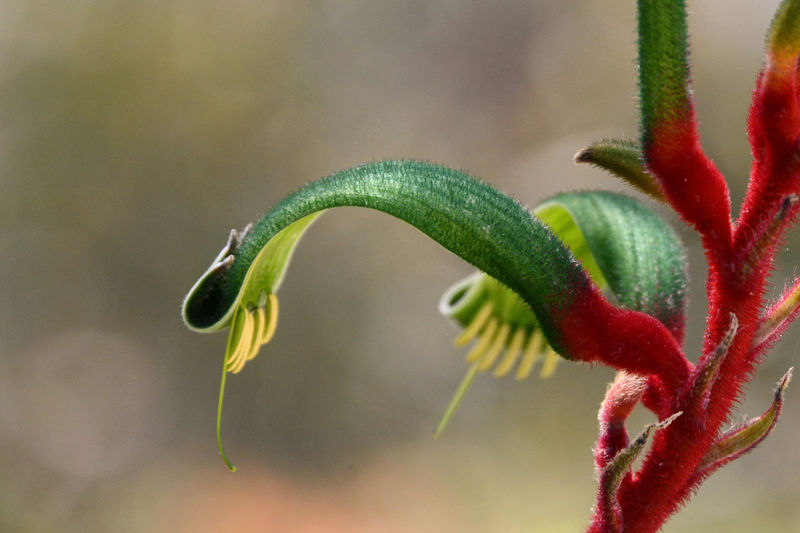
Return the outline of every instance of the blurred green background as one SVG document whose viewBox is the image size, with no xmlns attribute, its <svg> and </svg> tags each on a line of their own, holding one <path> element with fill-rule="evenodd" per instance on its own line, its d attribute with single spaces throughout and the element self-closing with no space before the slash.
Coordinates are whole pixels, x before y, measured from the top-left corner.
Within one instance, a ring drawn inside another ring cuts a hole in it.
<svg viewBox="0 0 800 533">
<path fill-rule="evenodd" d="M 406 225 L 376 213 L 347 208 L 327 214 L 303 240 L 280 294 L 282 310 L 277 336 L 243 372 L 229 380 L 223 424 L 227 451 L 240 470 L 230 475 L 217 455 L 213 424 L 225 335 L 201 336 L 184 329 L 179 316 L 180 299 L 222 246 L 231 227 L 242 227 L 303 182 L 358 163 L 386 157 L 416 157 L 470 170 L 532 206 L 557 190 L 624 187 L 595 169 L 574 166 L 573 153 L 598 137 L 636 135 L 635 12 L 632 0 L 363 1 L 80 1 L 6 0 L 0 4 L 0 353 L 0 530 L 7 532 L 275 531 L 388 532 L 575 532 L 586 526 L 595 489 L 590 449 L 597 434 L 595 415 L 611 371 L 563 363 L 550 381 L 478 379 L 442 440 L 431 434 L 465 369 L 462 351 L 451 347 L 455 331 L 436 311 L 439 294 L 472 270 Z M 778 0 L 690 1 L 695 85 L 705 146 L 729 178 L 735 205 L 742 200 L 749 161 L 744 125 L 751 87 L 762 58 L 763 36 Z M 665 532 L 800 531 L 800 395 L 790 387 L 781 424 L 758 450 L 715 475 Z M 763 366 L 739 411 L 754 416 L 768 405 L 774 383 L 798 358 L 799 331 L 794 327 Z M 695 236 L 679 225 L 690 252 L 693 282 L 688 349 L 694 358 L 699 346 L 704 314 L 702 257 Z M 776 293 L 800 260 L 800 240 L 789 240 L 775 279 Z M 634 430 L 651 419 L 638 410 L 630 423 Z"/>
</svg>

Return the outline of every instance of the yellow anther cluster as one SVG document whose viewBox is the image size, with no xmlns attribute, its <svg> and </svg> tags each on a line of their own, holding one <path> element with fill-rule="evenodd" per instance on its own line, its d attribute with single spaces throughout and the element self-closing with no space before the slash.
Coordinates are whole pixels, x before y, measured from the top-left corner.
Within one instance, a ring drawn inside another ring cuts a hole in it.
<svg viewBox="0 0 800 533">
<path fill-rule="evenodd" d="M 240 305 L 236 310 L 229 333 L 225 362 L 227 371 L 237 373 L 244 367 L 245 363 L 256 356 L 261 346 L 269 342 L 274 334 L 276 328 L 278 315 L 278 300 L 275 294 L 262 293 L 257 306 L 252 307 L 248 305 Z"/>
<path fill-rule="evenodd" d="M 506 376 L 514 367 L 519 362 L 514 379 L 523 380 L 530 375 L 537 361 L 543 357 L 539 377 L 546 378 L 552 375 L 560 357 L 546 342 L 541 332 L 537 329 L 532 330 L 520 327 L 515 330 L 507 323 L 502 323 L 501 319 L 493 315 L 495 303 L 487 301 L 458 338 L 454 342 L 456 346 L 464 346 L 475 339 L 476 341 L 466 356 L 466 362 L 477 365 L 477 369 L 482 372 L 489 370 L 500 360 L 493 372 L 494 376 L 500 378 Z M 505 349 L 504 356 L 500 357 Z"/>
</svg>

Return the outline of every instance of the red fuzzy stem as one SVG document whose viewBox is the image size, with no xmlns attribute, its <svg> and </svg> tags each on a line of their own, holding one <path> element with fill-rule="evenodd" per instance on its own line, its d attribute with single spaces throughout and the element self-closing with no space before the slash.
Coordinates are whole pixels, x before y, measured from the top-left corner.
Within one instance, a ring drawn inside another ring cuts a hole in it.
<svg viewBox="0 0 800 533">
<path fill-rule="evenodd" d="M 689 395 L 679 400 L 675 410 L 681 410 L 685 413 L 671 425 L 656 435 L 652 449 L 636 478 L 629 483 L 624 483 L 620 490 L 619 500 L 624 510 L 625 531 L 647 532 L 654 531 L 679 507 L 688 493 L 686 485 L 726 420 L 743 384 L 752 374 L 753 362 L 749 356 L 761 295 L 761 290 L 748 298 L 738 293 L 735 298 L 727 288 L 721 288 L 720 300 L 726 304 L 725 308 L 739 317 L 739 331 L 728 351 L 727 356 L 720 366 L 718 377 L 711 391 L 711 399 L 706 408 L 700 399 Z M 728 318 L 713 321 L 711 325 L 712 331 L 722 331 L 727 328 Z"/>
<path fill-rule="evenodd" d="M 740 396 L 744 384 L 751 378 L 759 357 L 798 313 L 800 294 L 796 286 L 762 319 L 760 314 L 767 277 L 773 267 L 775 246 L 800 209 L 800 95 L 798 19 L 798 3 L 783 2 L 769 36 L 770 56 L 757 84 L 747 126 L 754 157 L 751 180 L 734 234 L 730 219 L 730 206 L 726 182 L 714 165 L 704 154 L 699 144 L 693 106 L 689 98 L 670 114 L 652 114 L 644 134 L 644 154 L 648 170 L 657 177 L 674 209 L 701 234 L 709 265 L 707 288 L 709 304 L 705 344 L 696 370 L 684 376 L 683 387 L 662 366 L 669 357 L 664 350 L 642 399 L 662 420 L 668 413 L 682 411 L 682 415 L 655 436 L 652 448 L 638 473 L 624 477 L 614 500 L 608 502 L 608 494 L 600 493 L 591 532 L 622 531 L 640 533 L 655 532 L 686 501 L 710 471 L 747 451 L 747 447 L 714 463 L 702 463 Z M 623 443 L 612 424 L 602 427 L 598 450 L 614 449 Z M 595 456 L 598 463 L 607 459 L 605 454 Z M 662 387 L 678 393 L 664 395 Z M 627 331 L 633 340 L 638 341 L 635 332 Z"/>
<path fill-rule="evenodd" d="M 670 426 L 657 434 L 651 451 L 637 475 L 626 479 L 620 488 L 618 500 L 623 512 L 623 531 L 649 532 L 658 530 L 663 523 L 689 496 L 703 479 L 693 475 L 725 422 L 744 385 L 752 375 L 758 353 L 752 346 L 760 321 L 760 311 L 766 279 L 771 267 L 772 250 L 780 232 L 769 236 L 773 242 L 763 248 L 764 259 L 755 265 L 743 261 L 725 264 L 725 275 L 709 280 L 712 304 L 703 356 L 698 363 L 698 371 L 686 384 L 693 383 L 729 327 L 729 317 L 732 313 L 739 319 L 739 329 L 719 369 L 717 378 L 710 392 L 710 402 L 690 393 L 692 387 L 688 386 L 673 405 L 673 411 L 683 411 L 683 415 Z M 741 240 L 730 253 L 730 257 L 745 258 L 753 243 Z M 749 232 L 751 239 L 760 238 L 759 231 L 752 228 Z M 716 255 L 713 249 L 708 254 L 710 258 Z M 712 269 L 710 277 L 716 276 Z"/>
<path fill-rule="evenodd" d="M 726 181 L 715 165 L 705 154 L 700 145 L 693 107 L 688 107 L 681 118 L 660 121 L 652 127 L 645 148 L 645 157 L 649 170 L 657 176 L 664 189 L 669 202 L 678 213 L 700 233 L 708 262 L 707 294 L 708 300 L 708 318 L 718 316 L 723 312 L 717 288 L 720 277 L 726 274 L 733 239 L 729 193 Z M 716 343 L 720 337 L 706 340 Z"/>
<path fill-rule="evenodd" d="M 612 306 L 592 285 L 576 297 L 573 305 L 563 310 L 563 315 L 556 318 L 566 336 L 561 340 L 567 346 L 567 353 L 574 354 L 576 358 L 585 362 L 601 362 L 614 368 L 645 377 L 651 376 L 662 389 L 668 403 L 672 404 L 684 387 L 693 369 L 692 365 L 683 354 L 677 341 L 664 325 L 649 315 Z"/>
<path fill-rule="evenodd" d="M 700 233 L 707 252 L 724 253 L 729 249 L 731 240 L 730 202 L 728 188 L 724 178 L 711 160 L 706 157 L 700 145 L 695 124 L 693 111 L 689 110 L 682 120 L 663 120 L 653 126 L 645 150 L 645 156 L 648 168 L 659 180 L 670 203 L 680 215 Z"/>
<path fill-rule="evenodd" d="M 614 493 L 610 493 L 608 489 L 609 482 L 605 477 L 613 474 L 604 470 L 616 455 L 631 443 L 625 427 L 625 422 L 646 391 L 647 379 L 620 371 L 608 389 L 599 413 L 600 437 L 594 450 L 595 462 L 599 480 L 598 494 L 591 532 L 602 533 L 618 532 L 622 522 L 622 513 Z M 629 479 L 631 475 L 629 471 L 624 476 L 623 481 Z"/>
<path fill-rule="evenodd" d="M 600 428 L 600 437 L 594 451 L 596 467 L 600 471 L 621 450 L 628 446 L 629 440 L 625 426 L 625 422 L 632 411 L 640 400 L 646 389 L 646 378 L 620 372 L 608 389 L 600 410 L 598 416 Z"/>
<path fill-rule="evenodd" d="M 800 104 L 797 99 L 800 88 L 797 70 L 797 56 L 778 53 L 773 53 L 768 58 L 767 66 L 759 77 L 748 121 L 748 130 L 754 158 L 752 175 L 736 232 L 736 245 L 740 246 L 749 239 L 752 231 L 765 225 L 778 209 L 784 198 L 800 191 L 800 160 L 798 156 L 798 142 L 800 138 Z"/>
<path fill-rule="evenodd" d="M 700 232 L 709 262 L 709 316 L 704 354 L 697 366 L 702 368 L 726 332 L 731 312 L 739 319 L 739 329 L 721 365 L 710 393 L 710 402 L 688 393 L 690 384 L 672 407 L 685 413 L 670 426 L 657 434 L 651 451 L 637 475 L 626 479 L 619 488 L 618 501 L 623 511 L 623 531 L 649 532 L 658 530 L 664 522 L 685 500 L 703 479 L 692 476 L 725 422 L 745 383 L 753 373 L 757 353 L 751 347 L 759 322 L 759 312 L 767 276 L 771 268 L 774 244 L 787 225 L 781 221 L 774 232 L 776 216 L 789 194 L 797 192 L 799 163 L 795 154 L 800 126 L 800 113 L 796 101 L 795 70 L 791 69 L 791 83 L 775 81 L 769 71 L 762 79 L 750 123 L 750 131 L 756 157 L 753 182 L 734 238 L 731 234 L 730 211 L 724 179 L 701 152 L 692 125 L 662 124 L 654 132 L 646 154 L 651 171 L 658 175 L 671 202 L 678 212 Z M 778 121 L 778 127 L 772 130 L 772 121 Z M 793 212 L 783 216 L 790 220 Z"/>
</svg>

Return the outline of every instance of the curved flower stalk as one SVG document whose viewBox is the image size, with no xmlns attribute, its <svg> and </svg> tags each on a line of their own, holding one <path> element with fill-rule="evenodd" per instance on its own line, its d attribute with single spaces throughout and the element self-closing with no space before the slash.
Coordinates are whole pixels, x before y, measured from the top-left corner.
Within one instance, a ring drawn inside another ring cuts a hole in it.
<svg viewBox="0 0 800 533">
<path fill-rule="evenodd" d="M 441 311 L 464 329 L 456 344 L 475 342 L 466 359 L 473 365 L 446 413 L 443 425 L 480 369 L 524 379 L 532 370 L 538 354 L 546 353 L 540 374 L 550 374 L 558 358 L 604 364 L 619 371 L 599 409 L 600 435 L 593 453 L 599 484 L 590 533 L 654 533 L 715 470 L 751 451 L 768 436 L 778 421 L 791 371 L 780 381 L 770 408 L 761 416 L 729 430 L 725 428 L 748 380 L 787 327 L 800 315 L 800 280 L 796 279 L 776 302 L 769 304 L 764 297 L 777 246 L 800 212 L 800 0 L 783 0 L 768 32 L 766 61 L 757 81 L 747 126 L 754 164 L 739 220 L 733 221 L 727 182 L 700 144 L 691 85 L 685 0 L 638 0 L 641 131 L 639 142 L 611 140 L 598 141 L 576 155 L 576 161 L 602 167 L 673 210 L 698 234 L 706 252 L 708 309 L 703 348 L 695 366 L 683 352 L 686 295 L 685 258 L 675 234 L 647 207 L 621 195 L 598 192 L 560 194 L 529 212 L 512 199 L 479 180 L 449 168 L 417 161 L 382 161 L 346 170 L 300 188 L 240 234 L 232 230 L 228 242 L 183 302 L 183 318 L 189 328 L 203 333 L 229 329 L 218 408 L 217 436 L 221 454 L 220 419 L 226 374 L 240 371 L 275 331 L 278 307 L 276 294 L 295 246 L 312 221 L 326 209 L 343 206 L 369 207 L 406 221 L 478 269 L 478 273 L 458 283 L 443 296 Z M 659 419 L 632 441 L 625 425 L 629 415 L 640 402 Z M 650 440 L 652 445 L 635 472 L 635 461 Z"/>
</svg>

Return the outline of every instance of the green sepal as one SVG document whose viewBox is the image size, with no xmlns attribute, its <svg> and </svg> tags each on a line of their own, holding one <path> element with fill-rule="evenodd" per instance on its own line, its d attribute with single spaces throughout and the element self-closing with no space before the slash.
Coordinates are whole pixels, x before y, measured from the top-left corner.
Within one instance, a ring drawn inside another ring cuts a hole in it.
<svg viewBox="0 0 800 533">
<path fill-rule="evenodd" d="M 640 99 L 642 122 L 643 145 L 647 146 L 651 131 L 657 121 L 686 119 L 691 108 L 689 85 L 688 35 L 685 4 L 685 0 L 638 0 L 639 32 L 639 53 Z"/>
<path fill-rule="evenodd" d="M 597 230 L 610 232 L 603 239 L 614 239 L 617 228 L 607 225 L 603 227 L 586 223 L 586 215 L 579 210 L 575 212 L 570 211 L 568 204 L 559 199 L 577 197 L 596 198 L 600 209 L 604 209 L 607 202 L 614 203 L 625 197 L 611 193 L 596 191 L 575 193 L 566 193 L 544 202 L 534 209 L 534 215 L 548 226 L 582 265 L 599 289 L 606 289 L 609 284 L 592 250 L 592 242 L 595 247 L 602 246 L 597 241 L 600 236 L 594 233 Z M 636 202 L 626 198 L 625 201 Z M 633 211 L 634 216 L 639 214 Z"/>
<path fill-rule="evenodd" d="M 255 302 L 259 300 L 260 294 L 264 291 L 273 293 L 277 291 L 282 281 L 291 257 L 297 244 L 302 236 L 314 220 L 324 212 L 320 211 L 299 219 L 277 233 L 258 254 L 252 265 L 248 270 L 245 281 L 242 285 L 243 289 L 241 299 L 246 302 Z"/>
<path fill-rule="evenodd" d="M 587 163 L 603 169 L 620 178 L 643 193 L 660 202 L 666 202 L 662 187 L 652 174 L 647 171 L 644 164 L 641 149 L 638 143 L 628 140 L 602 140 L 592 144 L 575 155 L 575 162 L 580 163 Z"/>
<path fill-rule="evenodd" d="M 785 56 L 795 56 L 800 54 L 800 1 L 796 0 L 784 0 L 779 7 L 773 18 L 767 39 L 768 43 L 768 50 L 773 54 Z"/>
<path fill-rule="evenodd" d="M 719 437 L 711 446 L 698 466 L 694 476 L 705 477 L 720 467 L 752 450 L 765 439 L 776 425 L 781 409 L 785 390 L 791 380 L 793 369 L 790 368 L 779 382 L 774 394 L 773 402 L 770 406 L 762 415 L 728 431 Z"/>
<path fill-rule="evenodd" d="M 668 427 L 677 417 L 681 416 L 682 412 L 677 412 L 660 422 L 646 426 L 642 432 L 626 447 L 618 452 L 615 456 L 599 473 L 599 494 L 597 512 L 603 516 L 603 522 L 609 526 L 608 531 L 621 531 L 621 525 L 619 521 L 621 512 L 617 497 L 620 485 L 645 447 L 652 433 Z"/>
</svg>

